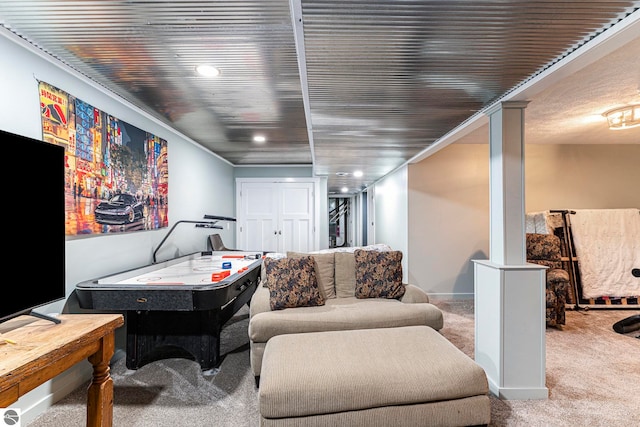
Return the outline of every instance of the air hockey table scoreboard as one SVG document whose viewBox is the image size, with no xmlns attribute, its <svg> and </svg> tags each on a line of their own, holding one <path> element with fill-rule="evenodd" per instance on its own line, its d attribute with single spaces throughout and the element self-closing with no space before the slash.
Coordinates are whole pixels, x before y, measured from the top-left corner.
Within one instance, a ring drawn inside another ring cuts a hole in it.
<svg viewBox="0 0 640 427">
<path fill-rule="evenodd" d="M 238 251 L 223 252 L 200 252 L 77 284 L 76 291 L 80 307 L 84 309 L 124 312 L 127 339 L 126 350 L 126 364 L 128 369 L 136 369 L 152 361 L 173 357 L 182 357 L 196 360 L 204 370 L 218 366 L 221 361 L 220 348 L 220 335 L 223 326 L 241 307 L 249 302 L 259 282 L 262 259 L 262 253 Z"/>
</svg>

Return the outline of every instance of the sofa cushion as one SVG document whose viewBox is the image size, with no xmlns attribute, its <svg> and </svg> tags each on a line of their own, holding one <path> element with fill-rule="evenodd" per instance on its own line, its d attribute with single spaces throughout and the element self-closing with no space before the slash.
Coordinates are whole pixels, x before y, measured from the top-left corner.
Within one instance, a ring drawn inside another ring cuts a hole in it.
<svg viewBox="0 0 640 427">
<path fill-rule="evenodd" d="M 336 298 L 334 275 L 334 253 L 315 254 L 292 252 L 287 252 L 287 257 L 298 258 L 311 255 L 313 257 L 316 274 L 320 292 L 325 299 Z"/>
<path fill-rule="evenodd" d="M 337 298 L 352 297 L 355 295 L 355 262 L 354 253 L 348 252 L 335 252 L 335 285 Z"/>
<path fill-rule="evenodd" d="M 263 266 L 266 272 L 266 282 L 270 292 L 270 304 L 271 310 L 279 310 L 287 308 L 324 305 L 325 300 L 320 293 L 315 271 L 315 264 L 312 256 L 303 256 L 305 257 L 276 259 L 270 258 L 265 258 L 263 262 Z"/>
<path fill-rule="evenodd" d="M 405 294 L 405 288 L 402 282 L 403 273 L 401 264 L 402 258 L 402 251 L 375 251 L 357 250 L 354 252 L 355 266 L 355 296 L 358 298 L 378 298 L 399 299 Z"/>
<path fill-rule="evenodd" d="M 353 297 L 347 298 L 338 298 L 326 300 L 325 305 L 319 306 L 263 312 L 258 313 L 251 317 L 248 330 L 252 342 L 267 342 L 271 337 L 283 334 L 315 332 L 339 330 L 382 328 L 421 325 L 429 326 L 437 330 L 443 328 L 443 314 L 436 306 L 429 303 L 415 303 L 407 304 L 394 299 L 379 298 L 359 299 Z"/>
</svg>

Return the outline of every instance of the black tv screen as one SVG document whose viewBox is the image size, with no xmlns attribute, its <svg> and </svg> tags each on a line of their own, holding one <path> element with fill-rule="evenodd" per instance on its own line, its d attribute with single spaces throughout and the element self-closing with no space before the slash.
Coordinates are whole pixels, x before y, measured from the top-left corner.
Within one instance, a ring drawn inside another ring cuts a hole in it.
<svg viewBox="0 0 640 427">
<path fill-rule="evenodd" d="M 60 146 L 0 130 L 0 139 L 4 161 L 2 169 L 3 182 L 2 197 L 6 215 L 4 265 L 12 270 L 14 278 L 3 283 L 3 296 L 0 300 L 0 322 L 22 314 L 28 314 L 32 309 L 65 298 L 65 149 Z"/>
</svg>

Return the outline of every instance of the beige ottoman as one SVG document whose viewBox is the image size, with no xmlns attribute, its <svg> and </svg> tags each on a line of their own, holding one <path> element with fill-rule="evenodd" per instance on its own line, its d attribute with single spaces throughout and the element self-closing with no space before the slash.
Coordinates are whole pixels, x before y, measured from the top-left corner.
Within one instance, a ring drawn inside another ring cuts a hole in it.
<svg viewBox="0 0 640 427">
<path fill-rule="evenodd" d="M 432 328 L 425 326 L 404 327 L 280 335 L 272 338 L 266 344 L 259 387 L 260 422 L 261 426 L 458 426 L 488 425 L 490 421 L 490 404 L 486 374 L 482 368 Z"/>
</svg>

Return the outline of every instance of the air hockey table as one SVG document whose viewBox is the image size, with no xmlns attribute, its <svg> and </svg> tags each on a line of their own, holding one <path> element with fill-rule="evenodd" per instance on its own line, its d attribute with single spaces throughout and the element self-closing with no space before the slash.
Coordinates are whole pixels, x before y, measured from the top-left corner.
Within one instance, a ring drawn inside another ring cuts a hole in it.
<svg viewBox="0 0 640 427">
<path fill-rule="evenodd" d="M 126 340 L 126 365 L 128 369 L 137 369 L 152 361 L 174 357 L 189 358 L 198 362 L 203 370 L 215 368 L 221 363 L 220 338 L 222 327 L 243 305 L 249 302 L 258 285 L 263 253 L 235 251 L 223 252 L 200 252 L 77 284 L 75 289 L 81 309 L 123 312 L 125 316 Z"/>
</svg>

